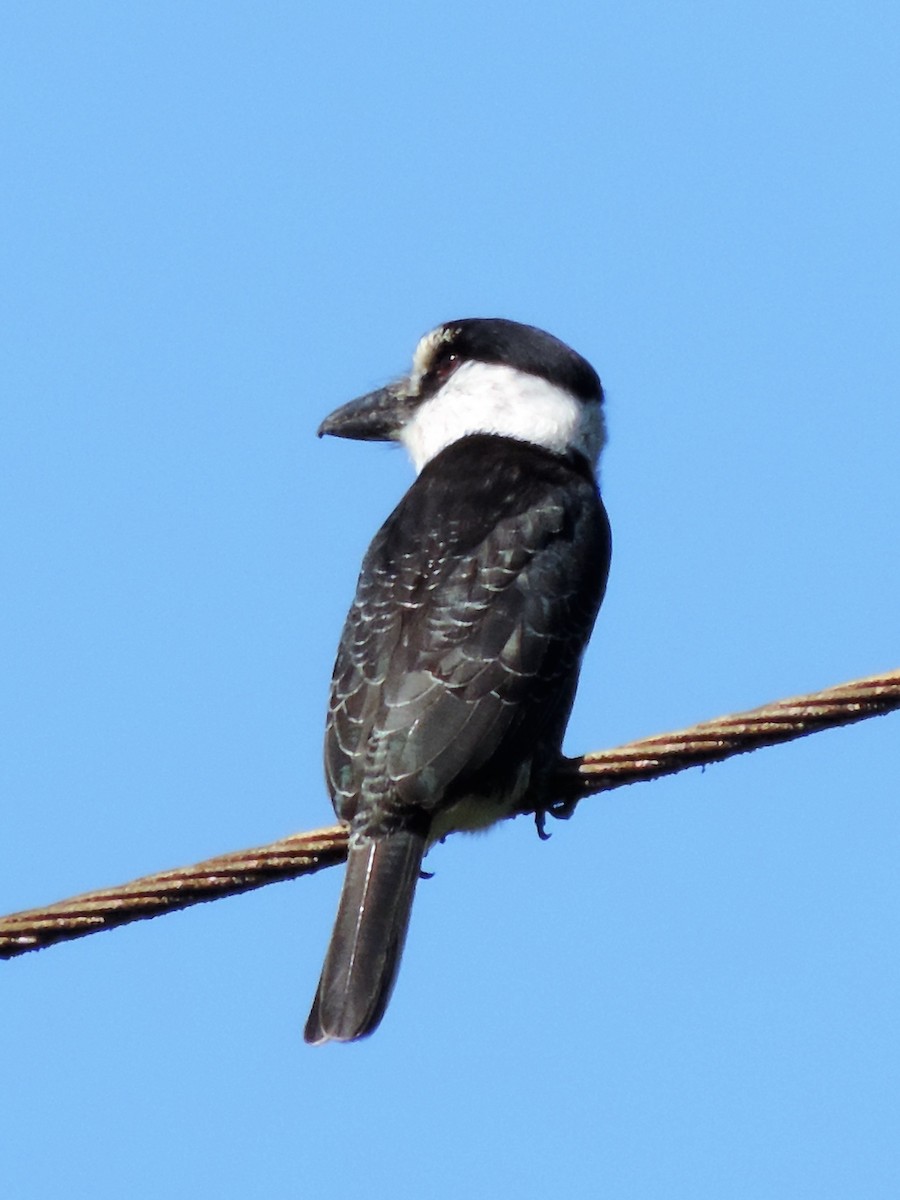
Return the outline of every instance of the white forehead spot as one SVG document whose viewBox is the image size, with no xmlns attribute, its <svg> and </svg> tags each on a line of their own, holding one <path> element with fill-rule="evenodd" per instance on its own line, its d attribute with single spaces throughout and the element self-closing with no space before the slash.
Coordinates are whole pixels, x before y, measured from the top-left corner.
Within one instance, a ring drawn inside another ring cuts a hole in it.
<svg viewBox="0 0 900 1200">
<path fill-rule="evenodd" d="M 470 361 L 462 364 L 437 393 L 418 407 L 400 433 L 400 439 L 406 447 L 418 472 L 439 452 L 462 437 L 475 433 L 489 433 L 524 440 L 558 453 L 577 449 L 594 468 L 604 441 L 603 419 L 600 404 L 590 402 L 584 403 L 566 390 L 543 379 L 506 365 Z M 426 338 L 421 341 L 416 352 L 416 364 Z"/>
<path fill-rule="evenodd" d="M 411 378 L 417 383 L 429 368 L 437 351 L 442 344 L 452 341 L 457 334 L 457 330 L 452 327 L 441 326 L 425 335 L 419 341 L 414 352 Z"/>
</svg>

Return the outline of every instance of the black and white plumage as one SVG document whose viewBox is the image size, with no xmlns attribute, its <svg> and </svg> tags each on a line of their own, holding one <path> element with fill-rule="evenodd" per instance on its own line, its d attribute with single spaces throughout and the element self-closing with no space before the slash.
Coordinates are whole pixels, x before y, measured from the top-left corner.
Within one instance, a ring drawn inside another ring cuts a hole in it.
<svg viewBox="0 0 900 1200">
<path fill-rule="evenodd" d="M 422 860 L 428 846 L 451 830 L 484 827 L 522 806 L 550 804 L 547 782 L 558 760 L 583 654 L 605 587 L 610 551 L 609 526 L 596 487 L 595 466 L 603 441 L 602 387 L 589 363 L 541 330 L 504 320 L 469 319 L 447 323 L 420 340 L 409 377 L 341 408 L 324 421 L 319 434 L 404 442 L 420 474 L 375 538 L 365 558 L 334 669 L 325 745 L 326 776 L 337 815 L 350 829 L 348 865 L 336 923 L 305 1033 L 306 1041 L 353 1040 L 372 1032 L 382 1018 L 396 976 Z"/>
</svg>

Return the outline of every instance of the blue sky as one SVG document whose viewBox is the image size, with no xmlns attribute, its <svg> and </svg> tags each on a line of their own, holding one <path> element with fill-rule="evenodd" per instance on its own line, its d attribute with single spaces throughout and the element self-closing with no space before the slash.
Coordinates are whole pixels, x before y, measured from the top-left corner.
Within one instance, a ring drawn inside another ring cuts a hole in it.
<svg viewBox="0 0 900 1200">
<path fill-rule="evenodd" d="M 412 478 L 402 452 L 314 438 L 323 414 L 405 368 L 418 335 L 445 318 L 502 315 L 548 327 L 594 361 L 607 387 L 610 434 L 601 481 L 614 528 L 613 571 L 566 744 L 576 754 L 898 665 L 900 485 L 898 9 L 888 4 L 569 4 L 532 12 L 519 5 L 99 4 L 74 5 L 12 5 L 3 12 L 0 495 L 3 565 L 0 910 L 10 911 L 330 822 L 319 753 L 331 659 L 365 545 Z M 30 956 L 1 967 L 6 1106 L 0 1188 L 21 1200 L 215 1195 L 700 1198 L 895 1196 L 900 1182 L 897 716 L 589 801 L 543 845 L 525 820 L 438 848 L 419 894 L 401 979 L 383 1028 L 357 1047 L 308 1049 L 300 1039 L 340 886 L 336 870 Z"/>
</svg>

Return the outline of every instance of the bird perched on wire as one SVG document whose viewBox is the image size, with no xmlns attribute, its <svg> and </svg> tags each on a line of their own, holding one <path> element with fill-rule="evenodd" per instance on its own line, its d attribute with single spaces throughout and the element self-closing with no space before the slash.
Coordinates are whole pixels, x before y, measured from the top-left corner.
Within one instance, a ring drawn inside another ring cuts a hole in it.
<svg viewBox="0 0 900 1200">
<path fill-rule="evenodd" d="M 425 850 L 450 831 L 482 828 L 521 808 L 548 809 L 553 798 L 548 789 L 575 694 L 581 658 L 605 589 L 610 553 L 609 524 L 597 490 L 596 465 L 604 441 L 603 390 L 594 368 L 567 345 L 539 329 L 502 319 L 465 319 L 445 323 L 419 340 L 409 375 L 336 410 L 319 426 L 319 435 L 403 443 L 414 462 L 418 477 L 375 537 L 365 557 L 334 667 L 325 743 L 326 777 L 337 816 L 349 827 L 348 861 L 337 917 L 304 1037 L 311 1043 L 354 1040 L 372 1032 L 382 1019 L 396 977 Z"/>
</svg>

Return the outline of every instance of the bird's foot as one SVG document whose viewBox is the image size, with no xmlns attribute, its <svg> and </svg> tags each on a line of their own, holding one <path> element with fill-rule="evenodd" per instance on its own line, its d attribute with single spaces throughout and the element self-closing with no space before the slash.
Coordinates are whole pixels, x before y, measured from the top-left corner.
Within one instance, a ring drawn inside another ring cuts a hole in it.
<svg viewBox="0 0 900 1200">
<path fill-rule="evenodd" d="M 554 801 L 536 810 L 534 814 L 535 824 L 539 838 L 543 841 L 549 840 L 551 835 L 546 829 L 546 821 L 548 816 L 561 820 L 569 820 L 574 813 L 577 805 L 576 799 Z"/>
</svg>

